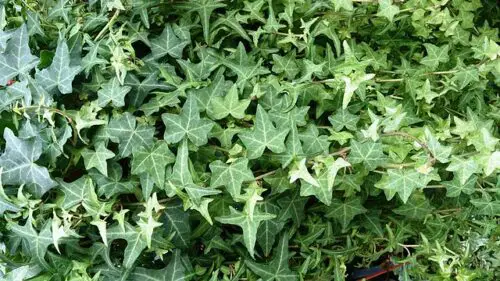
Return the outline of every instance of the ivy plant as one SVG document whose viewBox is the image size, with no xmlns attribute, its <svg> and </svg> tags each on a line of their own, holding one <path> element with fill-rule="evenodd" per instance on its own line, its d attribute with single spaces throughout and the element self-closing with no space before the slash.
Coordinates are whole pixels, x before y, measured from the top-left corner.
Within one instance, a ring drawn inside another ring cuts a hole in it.
<svg viewBox="0 0 500 281">
<path fill-rule="evenodd" d="M 391 276 L 400 280 L 500 280 L 500 146 L 499 142 L 500 108 L 500 9 L 496 0 L 231 0 L 86 0 L 0 0 L 0 279 L 9 281 L 204 280 L 349 280 L 356 269 L 380 264 L 389 256 L 395 265 Z"/>
</svg>

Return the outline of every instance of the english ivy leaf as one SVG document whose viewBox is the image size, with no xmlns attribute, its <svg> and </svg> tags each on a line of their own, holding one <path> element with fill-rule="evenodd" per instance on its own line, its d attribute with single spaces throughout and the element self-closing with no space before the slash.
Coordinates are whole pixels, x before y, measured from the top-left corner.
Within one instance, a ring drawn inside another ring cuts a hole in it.
<svg viewBox="0 0 500 281">
<path fill-rule="evenodd" d="M 298 280 L 298 277 L 296 273 L 290 270 L 288 264 L 290 256 L 288 249 L 288 243 L 289 239 L 288 236 L 287 231 L 285 231 L 273 255 L 273 259 L 270 263 L 266 264 L 261 264 L 254 262 L 250 260 L 245 260 L 245 264 L 255 273 L 262 278 L 263 281 L 289 281 Z"/>
<path fill-rule="evenodd" d="M 119 143 L 120 157 L 128 157 L 134 150 L 144 146 L 150 146 L 153 142 L 154 128 L 146 125 L 147 124 L 136 124 L 136 117 L 127 112 L 118 117 L 113 118 L 109 123 L 106 129 L 113 142 Z"/>
<path fill-rule="evenodd" d="M 426 56 L 420 60 L 420 63 L 430 67 L 431 69 L 435 69 L 441 63 L 445 63 L 449 61 L 449 57 L 448 54 L 449 50 L 449 46 L 448 45 L 442 46 L 437 46 L 429 43 L 425 43 L 422 45 L 424 45 L 427 51 L 427 56 Z"/>
<path fill-rule="evenodd" d="M 467 181 L 473 174 L 478 172 L 479 168 L 478 164 L 471 158 L 469 159 L 464 159 L 460 157 L 454 156 L 452 156 L 451 161 L 451 162 L 446 169 L 448 171 L 454 172 L 455 175 L 458 179 L 461 184 L 464 185 Z"/>
<path fill-rule="evenodd" d="M 215 124 L 214 127 L 211 132 L 210 137 L 213 137 L 217 139 L 220 143 L 223 148 L 231 148 L 232 144 L 233 137 L 237 134 L 243 131 L 243 129 L 238 127 L 234 127 L 222 128 L 219 124 Z"/>
<path fill-rule="evenodd" d="M 258 208 L 253 210 L 255 211 L 250 214 L 246 210 L 242 212 L 238 211 L 231 206 L 230 207 L 230 215 L 214 218 L 218 221 L 224 224 L 229 224 L 238 225 L 243 231 L 243 237 L 244 243 L 248 251 L 253 258 L 254 254 L 254 248 L 257 236 L 257 230 L 262 221 L 269 220 L 277 217 L 274 215 L 262 212 Z"/>
<path fill-rule="evenodd" d="M 493 216 L 497 216 L 500 212 L 500 200 L 487 200 L 483 199 L 473 199 L 469 201 L 475 206 L 477 210 L 477 214 L 482 215 Z"/>
<path fill-rule="evenodd" d="M 434 158 L 440 162 L 443 163 L 447 163 L 450 155 L 452 151 L 451 147 L 442 146 L 438 141 L 432 134 L 428 128 L 426 128 L 424 132 L 427 140 L 427 145 Z"/>
<path fill-rule="evenodd" d="M 5 211 L 14 212 L 18 212 L 21 210 L 20 209 L 16 204 L 12 203 L 8 196 L 6 195 L 2 186 L 1 181 L 0 182 L 0 215 L 3 215 Z"/>
<path fill-rule="evenodd" d="M 303 196 L 308 196 L 313 195 L 320 201 L 325 205 L 330 206 L 332 198 L 333 192 L 333 187 L 328 187 L 328 173 L 325 171 L 317 177 L 317 181 L 318 185 L 316 186 L 304 181 L 301 182 L 300 195 Z"/>
<path fill-rule="evenodd" d="M 304 156 L 304 151 L 303 153 L 302 145 L 300 141 L 298 131 L 295 125 L 291 127 L 291 130 L 287 138 L 285 145 L 286 145 L 286 149 L 285 153 L 276 156 L 281 162 L 283 168 L 287 167 L 293 160 L 298 160 Z"/>
<path fill-rule="evenodd" d="M 188 248 L 190 244 L 191 228 L 189 222 L 189 213 L 185 212 L 180 201 L 177 201 L 167 205 L 163 213 L 164 219 L 164 225 L 166 233 L 173 234 L 172 243 L 177 247 L 183 249 Z"/>
<path fill-rule="evenodd" d="M 186 280 L 185 267 L 181 259 L 181 253 L 178 249 L 173 251 L 173 256 L 168 265 L 168 266 L 163 269 L 159 269 L 140 268 L 136 268 L 130 275 L 131 280 L 136 280 L 159 281 L 182 281 Z"/>
<path fill-rule="evenodd" d="M 24 226 L 19 225 L 14 223 L 10 225 L 11 231 L 21 239 L 22 239 L 27 251 L 32 258 L 37 263 L 42 267 L 47 269 L 49 266 L 45 258 L 48 248 L 53 242 L 52 233 L 50 229 L 51 224 L 47 222 L 39 233 L 33 228 L 32 221 L 31 217 L 25 222 Z"/>
<path fill-rule="evenodd" d="M 158 37 L 150 40 L 151 44 L 151 48 L 152 54 L 155 59 L 163 58 L 167 54 L 175 58 L 181 58 L 183 50 L 190 42 L 190 38 L 183 32 L 182 32 L 178 26 L 169 24 L 165 26 L 165 27 L 161 35 Z"/>
<path fill-rule="evenodd" d="M 168 143 L 177 143 L 187 136 L 187 138 L 197 146 L 201 146 L 207 143 L 208 139 L 208 134 L 211 130 L 214 124 L 212 121 L 200 118 L 197 102 L 193 95 L 189 95 L 183 106 L 181 113 L 178 115 L 167 113 L 162 114 L 162 119 L 166 127 L 164 138 Z"/>
<path fill-rule="evenodd" d="M 66 209 L 70 209 L 75 206 L 83 202 L 91 197 L 91 195 L 94 191 L 94 185 L 91 179 L 87 176 L 83 176 L 74 181 L 70 182 L 66 182 L 61 179 L 56 179 L 59 184 L 59 188 L 64 192 L 64 198 L 62 202 L 62 208 Z"/>
<path fill-rule="evenodd" d="M 233 85 L 228 92 L 224 98 L 216 96 L 212 98 L 206 113 L 212 118 L 218 120 L 230 115 L 237 119 L 241 119 L 244 118 L 246 109 L 249 105 L 251 101 L 250 99 L 239 100 L 237 85 Z"/>
<path fill-rule="evenodd" d="M 332 218 L 341 224 L 343 230 L 345 230 L 354 217 L 361 214 L 368 212 L 363 206 L 360 198 L 352 198 L 345 201 L 341 201 L 337 199 L 334 199 L 331 204 L 328 208 L 325 217 Z"/>
<path fill-rule="evenodd" d="M 353 139 L 350 144 L 351 149 L 349 154 L 348 161 L 353 164 L 363 163 L 365 167 L 369 170 L 374 170 L 378 166 L 382 165 L 387 160 L 387 156 L 383 153 L 382 148 L 382 144 L 377 142 L 367 141 L 361 143 Z"/>
<path fill-rule="evenodd" d="M 279 199 L 278 204 L 281 208 L 281 212 L 278 218 L 281 221 L 286 221 L 291 218 L 293 220 L 294 224 L 298 226 L 301 222 L 305 216 L 304 211 L 305 205 L 307 201 L 307 198 L 301 197 L 300 193 L 297 191 L 293 192 L 287 196 Z"/>
<path fill-rule="evenodd" d="M 86 148 L 80 153 L 84 159 L 85 167 L 87 169 L 95 168 L 104 175 L 107 176 L 107 164 L 106 160 L 111 159 L 116 155 L 105 147 L 104 143 L 100 143 L 96 145 L 95 151 Z"/>
<path fill-rule="evenodd" d="M 397 192 L 403 203 L 407 202 L 410 196 L 416 188 L 424 188 L 426 184 L 422 177 L 423 176 L 414 169 L 389 169 L 382 177 L 380 181 L 375 184 L 375 187 L 382 189 L 385 193 L 388 200 L 391 200 Z"/>
<path fill-rule="evenodd" d="M 434 208 L 430 204 L 429 202 L 423 194 L 413 194 L 408 201 L 404 204 L 393 210 L 393 212 L 397 214 L 402 215 L 410 219 L 419 220 L 423 220 L 426 216 L 432 212 Z"/>
<path fill-rule="evenodd" d="M 61 18 L 68 24 L 70 23 L 68 14 L 71 9 L 70 7 L 66 7 L 68 0 L 59 0 L 56 5 L 55 5 L 49 10 L 48 14 L 48 18 L 51 19 L 56 19 Z"/>
<path fill-rule="evenodd" d="M 275 153 L 283 153 L 286 149 L 284 142 L 285 138 L 289 132 L 289 128 L 280 128 L 276 129 L 270 121 L 268 113 L 258 104 L 257 109 L 255 125 L 252 131 L 243 132 L 238 135 L 247 149 L 247 154 L 249 159 L 254 159 L 261 156 L 266 148 L 268 148 Z"/>
<path fill-rule="evenodd" d="M 128 181 L 122 181 L 122 176 L 123 172 L 121 166 L 116 163 L 112 163 L 115 165 L 111 165 L 110 170 L 108 170 L 108 176 L 105 176 L 99 173 L 90 173 L 90 174 L 98 186 L 98 192 L 99 196 L 105 195 L 106 198 L 110 198 L 116 195 L 123 194 L 127 194 L 134 193 L 135 189 L 136 182 Z"/>
<path fill-rule="evenodd" d="M 63 94 L 68 94 L 73 92 L 72 83 L 75 77 L 81 70 L 81 66 L 70 66 L 70 53 L 65 39 L 60 35 L 56 51 L 51 65 L 47 68 L 42 70 L 35 75 L 36 79 L 47 91 L 51 91 L 56 88 Z"/>
<path fill-rule="evenodd" d="M 454 177 L 451 181 L 445 181 L 441 183 L 446 187 L 446 196 L 449 197 L 456 197 L 460 195 L 462 193 L 469 195 L 473 194 L 475 191 L 475 185 L 477 180 L 477 176 L 470 176 L 464 184 L 461 183 L 459 178 L 458 177 Z"/>
<path fill-rule="evenodd" d="M 9 80 L 19 75 L 21 76 L 25 76 L 38 64 L 39 60 L 37 57 L 32 55 L 29 45 L 28 46 L 29 40 L 28 31 L 26 25 L 22 25 L 9 35 L 10 39 L 9 38 L 4 52 L 0 54 L 0 85 L 5 86 Z"/>
<path fill-rule="evenodd" d="M 394 16 L 398 14 L 400 10 L 398 6 L 392 4 L 392 0 L 379 0 L 379 5 L 377 15 L 378 16 L 387 18 L 390 22 L 392 22 L 394 18 Z"/>
<path fill-rule="evenodd" d="M 6 142 L 6 147 L 4 152 L 0 157 L 0 167 L 3 168 L 0 175 L 3 183 L 9 185 L 14 185 L 31 184 L 35 186 L 36 193 L 40 196 L 56 185 L 55 181 L 51 179 L 47 168 L 35 164 L 35 161 L 39 159 L 42 153 L 42 143 L 38 140 L 36 138 L 24 139 L 17 138 L 9 128 L 5 128 L 3 137 Z"/>
<path fill-rule="evenodd" d="M 87 53 L 82 59 L 81 64 L 85 74 L 87 78 L 88 77 L 91 71 L 95 66 L 104 65 L 108 63 L 108 61 L 102 58 L 98 57 L 99 54 L 100 46 L 101 41 L 97 42 L 98 43 L 93 43 L 90 40 L 86 43 L 90 45 Z"/>
<path fill-rule="evenodd" d="M 287 79 L 292 80 L 296 77 L 296 75 L 300 73 L 300 69 L 296 61 L 296 53 L 294 49 L 292 52 L 288 52 L 285 56 L 282 56 L 275 54 L 272 55 L 274 63 L 273 68 L 272 66 L 272 71 L 279 74 L 284 73 L 287 78 Z"/>
<path fill-rule="evenodd" d="M 270 220 L 266 220 L 262 222 L 258 229 L 257 234 L 257 243 L 260 245 L 264 252 L 264 255 L 267 256 L 271 253 L 276 237 L 283 228 L 284 226 L 284 222 L 279 220 L 278 217 Z M 264 201 L 260 206 L 261 210 L 266 213 L 272 214 L 278 216 L 280 209 L 276 203 L 268 201 Z"/>
<path fill-rule="evenodd" d="M 353 11 L 353 5 L 352 0 L 334 0 L 335 11 L 339 11 L 341 7 L 342 8 L 348 11 Z"/>
<path fill-rule="evenodd" d="M 350 102 L 352 98 L 355 91 L 359 88 L 362 83 L 370 80 L 374 78 L 376 74 L 363 74 L 365 75 L 360 75 L 356 76 L 353 78 L 345 76 L 344 75 L 341 79 L 345 82 L 345 86 L 343 100 L 342 109 L 345 110 Z"/>
<path fill-rule="evenodd" d="M 192 175 L 189 169 L 189 153 L 188 149 L 187 140 L 184 140 L 178 148 L 175 163 L 173 167 L 172 173 L 169 178 L 174 184 L 178 184 L 182 187 L 193 183 Z"/>
<path fill-rule="evenodd" d="M 162 188 L 165 183 L 165 173 L 167 165 L 175 162 L 175 157 L 168 147 L 167 143 L 164 141 L 158 141 L 151 148 L 143 147 L 138 149 L 133 152 L 133 156 L 131 170 L 132 174 L 138 175 L 142 173 L 146 173 L 152 178 L 156 185 Z"/>
<path fill-rule="evenodd" d="M 30 36 L 38 34 L 38 35 L 45 36 L 45 34 L 40 24 L 40 17 L 38 13 L 31 11 L 27 11 L 26 13 L 27 21 L 27 25 L 28 33 Z M 1 48 L 0 48 L 1 51 L 3 49 Z"/>
<path fill-rule="evenodd" d="M 131 268 L 135 263 L 137 259 L 142 252 L 147 246 L 146 240 L 142 234 L 130 224 L 126 223 L 123 228 L 120 225 L 116 225 L 107 229 L 107 239 L 109 243 L 117 239 L 122 239 L 126 241 L 127 245 L 124 251 L 123 267 L 127 268 Z"/>
<path fill-rule="evenodd" d="M 351 114 L 348 110 L 340 109 L 339 109 L 336 114 L 329 117 L 328 118 L 328 119 L 332 126 L 335 131 L 341 131 L 344 127 L 349 130 L 354 132 L 357 128 L 356 124 L 357 124 L 360 118 L 359 116 Z"/>
<path fill-rule="evenodd" d="M 212 162 L 209 166 L 212 173 L 210 185 L 211 187 L 225 186 L 227 190 L 233 198 L 237 198 L 241 192 L 241 186 L 243 182 L 251 181 L 255 179 L 252 172 L 248 167 L 248 159 L 242 158 L 238 158 L 229 165 L 226 164 L 219 160 Z"/>
<path fill-rule="evenodd" d="M 113 106 L 117 107 L 121 107 L 125 105 L 125 96 L 130 92 L 131 88 L 130 86 L 121 86 L 118 78 L 114 77 L 106 83 L 102 85 L 100 90 L 98 92 L 98 105 L 101 107 L 105 107 L 111 102 Z"/>
<path fill-rule="evenodd" d="M 299 137 L 302 142 L 302 146 L 303 150 L 306 155 L 314 155 L 320 153 L 324 153 L 328 152 L 330 145 L 330 141 L 328 140 L 328 136 L 324 135 L 319 135 L 319 131 L 317 127 L 313 124 L 309 124 L 306 129 L 306 130 L 300 133 Z"/>
<path fill-rule="evenodd" d="M 195 12 L 199 15 L 203 29 L 203 33 L 204 37 L 206 43 L 210 44 L 209 38 L 210 32 L 210 17 L 214 10 L 227 6 L 225 5 L 222 0 L 195 0 L 180 6 L 180 7 L 188 10 L 188 12 Z"/>
</svg>

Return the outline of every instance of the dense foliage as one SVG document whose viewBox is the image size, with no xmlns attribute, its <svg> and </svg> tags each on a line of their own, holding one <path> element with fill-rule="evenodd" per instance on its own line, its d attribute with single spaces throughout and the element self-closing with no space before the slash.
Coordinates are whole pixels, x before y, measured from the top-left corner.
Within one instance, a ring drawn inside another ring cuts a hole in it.
<svg viewBox="0 0 500 281">
<path fill-rule="evenodd" d="M 389 254 L 396 263 L 405 264 L 393 273 L 401 280 L 500 280 L 500 152 L 498 143 L 500 116 L 500 83 L 499 8 L 496 0 L 247 0 L 181 0 L 0 0 L 0 222 L 0 277 L 4 280 L 162 280 L 347 280 L 353 268 L 378 264 Z"/>
</svg>

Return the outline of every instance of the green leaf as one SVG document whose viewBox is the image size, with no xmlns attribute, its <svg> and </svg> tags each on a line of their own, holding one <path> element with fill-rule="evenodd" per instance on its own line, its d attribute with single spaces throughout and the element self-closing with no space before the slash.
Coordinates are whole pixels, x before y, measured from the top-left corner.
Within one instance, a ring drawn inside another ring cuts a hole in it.
<svg viewBox="0 0 500 281">
<path fill-rule="evenodd" d="M 379 5 L 378 9 L 377 16 L 384 17 L 388 19 L 391 23 L 393 20 L 395 15 L 399 14 L 400 10 L 398 6 L 392 4 L 392 0 L 379 0 Z"/>
<path fill-rule="evenodd" d="M 40 166 L 35 163 L 40 157 L 42 153 L 42 143 L 35 138 L 26 139 L 26 140 L 16 137 L 12 131 L 7 127 L 4 131 L 3 137 L 6 142 L 6 149 L 0 157 L 0 167 L 3 168 L 0 175 L 3 184 L 12 185 L 21 185 L 25 184 L 34 185 L 36 193 L 40 196 L 56 185 L 55 181 L 51 179 L 47 168 Z"/>
<path fill-rule="evenodd" d="M 301 182 L 301 186 L 300 193 L 301 196 L 308 196 L 313 195 L 325 205 L 330 206 L 332 198 L 333 192 L 333 188 L 328 186 L 328 173 L 325 171 L 317 177 L 317 184 L 316 186 L 312 184 L 305 181 Z"/>
<path fill-rule="evenodd" d="M 300 141 L 298 131 L 296 126 L 292 126 L 289 134 L 285 143 L 286 147 L 286 151 L 282 154 L 276 156 L 281 162 L 283 168 L 287 167 L 293 160 L 298 160 L 304 156 L 304 151 L 303 153 L 302 145 Z"/>
<path fill-rule="evenodd" d="M 288 236 L 287 231 L 285 231 L 277 247 L 274 252 L 272 261 L 267 264 L 262 264 L 256 263 L 250 260 L 245 260 L 245 263 L 250 269 L 252 271 L 262 278 L 263 281 L 285 281 L 298 280 L 298 277 L 296 273 L 290 270 L 288 265 L 290 256 L 288 249 L 288 243 L 289 239 Z"/>
<path fill-rule="evenodd" d="M 203 29 L 203 35 L 206 43 L 210 44 L 209 38 L 210 32 L 210 17 L 214 10 L 227 6 L 225 5 L 222 0 L 195 0 L 180 6 L 181 8 L 188 9 L 188 12 L 195 12 L 199 15 Z"/>
<path fill-rule="evenodd" d="M 440 47 L 429 43 L 424 43 L 425 48 L 427 52 L 427 56 L 426 56 L 420 60 L 420 63 L 430 67 L 431 69 L 435 69 L 441 63 L 445 63 L 449 61 L 449 57 L 448 54 L 449 50 L 449 46 L 445 45 Z"/>
<path fill-rule="evenodd" d="M 345 82 L 345 86 L 343 99 L 342 108 L 345 111 L 352 98 L 355 91 L 359 88 L 362 83 L 370 80 L 374 78 L 376 74 L 365 74 L 363 75 L 359 75 L 354 78 L 354 79 L 350 77 L 344 76 L 340 78 Z"/>
<path fill-rule="evenodd" d="M 63 191 L 64 195 L 64 199 L 63 199 L 61 207 L 64 209 L 70 209 L 79 204 L 91 198 L 94 191 L 94 185 L 91 179 L 87 176 L 83 176 L 74 181 L 70 182 L 66 182 L 61 179 L 56 179 L 59 184 L 59 188 Z"/>
<path fill-rule="evenodd" d="M 9 35 L 10 39 L 8 39 L 7 44 L 3 53 L 0 53 L 0 85 L 5 86 L 9 80 L 19 75 L 24 76 L 28 74 L 38 63 L 39 59 L 31 54 L 30 48 L 28 44 L 29 40 L 28 31 L 26 25 L 23 24 L 22 26 L 16 29 L 13 33 Z"/>
<path fill-rule="evenodd" d="M 90 173 L 90 174 L 98 186 L 98 192 L 99 196 L 105 195 L 107 199 L 116 195 L 134 193 L 135 189 L 135 182 L 129 181 L 122 181 L 122 176 L 123 172 L 121 167 L 117 163 L 113 163 L 113 164 L 108 171 L 108 176 L 105 176 L 99 173 Z"/>
<path fill-rule="evenodd" d="M 70 7 L 66 7 L 68 0 L 59 0 L 56 5 L 55 5 L 49 10 L 48 14 L 48 18 L 51 19 L 55 19 L 62 18 L 65 22 L 69 24 L 70 23 L 69 16 L 68 14 L 71 9 Z"/>
<path fill-rule="evenodd" d="M 387 200 L 391 200 L 396 193 L 397 193 L 403 202 L 406 203 L 413 192 L 417 188 L 421 188 L 425 187 L 426 183 L 422 180 L 422 175 L 414 169 L 389 169 L 382 177 L 382 179 L 375 184 L 375 187 L 384 190 Z"/>
<path fill-rule="evenodd" d="M 138 175 L 142 173 L 147 173 L 153 180 L 158 187 L 163 187 L 165 183 L 165 173 L 167 165 L 175 162 L 175 158 L 173 154 L 168 147 L 167 143 L 164 141 L 158 141 L 151 148 L 142 147 L 134 151 L 133 154 L 131 170 L 132 174 Z"/>
<path fill-rule="evenodd" d="M 214 218 L 221 223 L 225 224 L 229 224 L 238 225 L 243 231 L 243 240 L 246 247 L 248 251 L 253 258 L 254 254 L 254 248 L 257 236 L 257 230 L 261 222 L 275 218 L 276 216 L 272 214 L 261 212 L 258 208 L 253 210 L 255 211 L 251 213 L 246 212 L 249 210 L 245 210 L 242 212 L 238 211 L 231 206 L 230 207 L 230 215 Z"/>
<path fill-rule="evenodd" d="M 341 131 L 344 127 L 349 130 L 354 132 L 357 128 L 356 124 L 359 122 L 359 116 L 354 115 L 349 112 L 348 110 L 340 109 L 336 112 L 336 114 L 329 117 L 328 118 L 328 119 L 332 126 L 335 131 Z"/>
<path fill-rule="evenodd" d="M 283 153 L 286 149 L 284 142 L 285 138 L 289 132 L 289 128 L 280 128 L 276 129 L 270 121 L 268 113 L 259 105 L 257 107 L 256 119 L 254 127 L 252 131 L 243 132 L 238 135 L 247 149 L 247 154 L 249 159 L 254 159 L 261 156 L 266 148 L 270 149 L 273 153 Z"/>
<path fill-rule="evenodd" d="M 467 181 L 473 174 L 478 172 L 479 168 L 478 164 L 471 158 L 469 159 L 465 159 L 460 157 L 454 156 L 452 156 L 451 161 L 451 162 L 446 169 L 448 171 L 454 172 L 455 176 L 459 179 L 460 184 L 464 185 Z"/>
<path fill-rule="evenodd" d="M 185 273 L 186 269 L 181 259 L 181 253 L 178 249 L 173 251 L 173 256 L 168 265 L 168 266 L 163 269 L 155 269 L 143 268 L 139 267 L 134 270 L 130 275 L 131 280 L 136 280 L 159 281 L 182 281 L 186 280 L 186 275 Z"/>
<path fill-rule="evenodd" d="M 121 107 L 125 106 L 125 96 L 130 92 L 131 88 L 130 86 L 121 86 L 118 78 L 114 77 L 106 83 L 102 85 L 100 90 L 97 92 L 98 96 L 98 104 L 100 107 L 104 107 L 111 103 L 116 107 Z"/>
<path fill-rule="evenodd" d="M 95 168 L 104 175 L 107 176 L 107 164 L 106 160 L 113 158 L 116 155 L 112 151 L 108 150 L 103 143 L 98 143 L 94 151 L 90 150 L 91 149 L 86 148 L 80 153 L 84 159 L 85 167 L 87 169 Z"/>
<path fill-rule="evenodd" d="M 324 153 L 328 152 L 330 145 L 330 141 L 328 140 L 328 136 L 324 135 L 319 135 L 319 131 L 317 127 L 313 124 L 309 124 L 306 128 L 306 130 L 300 133 L 299 137 L 302 143 L 303 152 L 307 155 L 314 155 L 320 153 Z"/>
<path fill-rule="evenodd" d="M 205 119 L 201 119 L 199 114 L 197 102 L 193 96 L 189 95 L 183 106 L 181 113 L 178 115 L 167 113 L 162 114 L 162 119 L 166 127 L 164 138 L 168 143 L 177 143 L 187 136 L 190 141 L 197 146 L 201 146 L 207 143 L 208 139 L 208 134 L 211 130 L 214 124 L 212 121 Z"/>
<path fill-rule="evenodd" d="M 183 210 L 180 200 L 167 205 L 163 213 L 164 217 L 164 222 L 165 232 L 169 234 L 173 234 L 172 243 L 177 247 L 183 249 L 188 248 L 190 244 L 191 228 L 189 222 L 189 213 Z"/>
<path fill-rule="evenodd" d="M 10 224 L 11 231 L 21 239 L 22 239 L 26 248 L 27 252 L 33 259 L 39 265 L 44 268 L 50 268 L 45 258 L 48 248 L 53 242 L 52 234 L 50 228 L 50 221 L 46 222 L 39 234 L 33 227 L 32 222 L 33 222 L 31 216 L 23 226 L 16 224 Z"/>
<path fill-rule="evenodd" d="M 341 201 L 337 199 L 332 200 L 331 204 L 328 208 L 325 217 L 332 218 L 341 224 L 343 230 L 345 230 L 354 217 L 361 214 L 368 212 L 363 206 L 360 198 L 352 198 L 345 201 Z"/>
<path fill-rule="evenodd" d="M 332 0 L 332 3 L 333 1 L 335 7 L 335 11 L 339 11 L 341 7 L 342 8 L 348 11 L 353 11 L 353 5 L 352 0 Z"/>
<path fill-rule="evenodd" d="M 404 216 L 407 218 L 415 220 L 424 220 L 426 216 L 432 212 L 434 208 L 430 204 L 430 203 L 423 194 L 413 194 L 406 203 L 393 210 L 394 213 Z"/>
<path fill-rule="evenodd" d="M 350 144 L 351 149 L 349 154 L 348 161 L 353 164 L 363 163 L 366 168 L 370 171 L 383 164 L 387 160 L 387 156 L 383 153 L 382 148 L 382 144 L 377 142 L 367 141 L 361 143 L 353 139 Z"/>
<path fill-rule="evenodd" d="M 441 183 L 446 187 L 446 196 L 449 197 L 457 197 L 462 193 L 469 195 L 473 194 L 475 191 L 475 185 L 477 180 L 477 176 L 472 176 L 463 184 L 461 183 L 458 177 L 454 177 L 451 181 L 445 181 Z"/>
<path fill-rule="evenodd" d="M 478 215 L 497 216 L 499 212 L 500 214 L 500 200 L 487 200 L 483 199 L 473 199 L 469 201 L 476 207 Z"/>
<path fill-rule="evenodd" d="M 56 51 L 51 65 L 47 68 L 42 70 L 35 75 L 36 79 L 47 91 L 51 91 L 56 88 L 63 94 L 68 94 L 73 92 L 72 83 L 75 77 L 81 70 L 81 66 L 70 66 L 70 53 L 65 39 L 60 35 Z"/>
<path fill-rule="evenodd" d="M 150 40 L 151 44 L 151 48 L 152 54 L 155 59 L 159 59 L 167 55 L 167 54 L 175 58 L 181 58 L 183 50 L 190 42 L 189 35 L 186 35 L 177 25 L 173 25 L 167 24 L 163 30 L 162 34 L 156 38 Z"/>
<path fill-rule="evenodd" d="M 224 98 L 216 96 L 212 98 L 206 113 L 213 119 L 218 120 L 230 115 L 237 119 L 241 119 L 244 118 L 246 109 L 249 105 L 251 101 L 249 99 L 239 100 L 237 87 L 234 84 Z"/>
<path fill-rule="evenodd" d="M 275 54 L 272 55 L 274 63 L 273 68 L 272 66 L 272 71 L 279 74 L 284 73 L 287 78 L 287 79 L 292 80 L 300 73 L 300 69 L 297 63 L 295 50 L 293 51 L 288 53 L 284 56 L 282 56 Z"/>
<path fill-rule="evenodd" d="M 242 183 L 245 182 L 255 180 L 252 171 L 248 167 L 248 159 L 242 158 L 238 158 L 232 162 L 229 166 L 219 160 L 212 162 L 209 166 L 212 173 L 210 184 L 211 187 L 225 186 L 227 190 L 233 198 L 237 198 L 240 195 Z"/>
<path fill-rule="evenodd" d="M 127 112 L 119 116 L 115 117 L 111 120 L 106 128 L 109 135 L 113 142 L 119 143 L 119 157 L 128 157 L 134 150 L 151 145 L 153 141 L 154 128 L 146 125 L 147 124 L 136 124 L 136 117 Z"/>
<path fill-rule="evenodd" d="M 109 243 L 117 239 L 122 239 L 126 241 L 127 245 L 124 251 L 123 267 L 127 268 L 131 268 L 134 266 L 135 262 L 147 245 L 146 241 L 142 234 L 130 224 L 126 223 L 123 228 L 119 225 L 111 226 L 107 231 L 107 239 Z"/>
<path fill-rule="evenodd" d="M 173 167 L 172 174 L 167 178 L 173 183 L 179 185 L 182 187 L 193 183 L 192 175 L 189 169 L 189 154 L 187 142 L 185 139 L 180 145 L 177 152 L 175 163 Z"/>
<path fill-rule="evenodd" d="M 0 215 L 3 215 L 5 211 L 14 212 L 19 212 L 20 210 L 20 208 L 15 204 L 11 202 L 10 198 L 6 195 L 1 182 L 1 177 L 0 179 Z M 1 167 L 0 169 L 1 171 Z"/>
<path fill-rule="evenodd" d="M 291 194 L 278 200 L 278 204 L 281 208 L 281 213 L 279 217 L 278 217 L 280 221 L 285 221 L 291 218 L 295 224 L 295 225 L 299 225 L 305 216 L 304 212 L 304 208 L 308 198 L 301 197 L 300 192 L 299 194 L 298 190 Z"/>
<path fill-rule="evenodd" d="M 275 242 L 275 238 L 284 227 L 284 222 L 280 221 L 278 217 L 275 218 L 270 220 L 266 220 L 262 222 L 258 229 L 257 234 L 257 242 L 263 250 L 265 256 L 269 256 L 273 248 Z M 261 210 L 266 213 L 272 214 L 278 216 L 280 209 L 276 203 L 268 201 L 264 201 L 260 206 Z"/>
<path fill-rule="evenodd" d="M 452 151 L 452 147 L 450 147 L 442 146 L 438 141 L 433 135 L 427 127 L 425 130 L 425 134 L 427 142 L 427 146 L 429 150 L 432 154 L 435 159 L 442 163 L 446 163 L 449 162 L 449 157 Z"/>
</svg>

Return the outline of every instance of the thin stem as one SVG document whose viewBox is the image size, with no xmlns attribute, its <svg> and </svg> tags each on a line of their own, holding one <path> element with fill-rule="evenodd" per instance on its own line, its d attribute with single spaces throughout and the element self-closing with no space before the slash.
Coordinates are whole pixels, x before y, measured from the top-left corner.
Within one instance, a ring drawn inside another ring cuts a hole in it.
<svg viewBox="0 0 500 281">
<path fill-rule="evenodd" d="M 424 187 L 427 188 L 434 188 L 438 189 L 441 188 L 447 188 L 443 185 L 428 185 Z"/>
<path fill-rule="evenodd" d="M 347 154 L 348 150 L 349 152 L 351 148 L 349 147 L 345 147 L 339 150 L 339 151 L 328 154 L 331 156 L 344 155 L 345 155 L 346 152 Z"/>
<path fill-rule="evenodd" d="M 117 17 L 119 16 L 120 10 L 117 9 L 110 20 L 108 22 L 106 25 L 99 33 L 95 38 L 95 40 L 97 40 L 105 34 L 110 28 L 114 23 L 115 22 Z"/>
<path fill-rule="evenodd" d="M 276 169 L 260 175 L 256 177 L 255 176 L 255 181 L 257 181 L 263 179 L 263 178 L 274 174 L 280 169 Z"/>
<path fill-rule="evenodd" d="M 397 136 L 401 137 L 408 138 L 418 143 L 420 147 L 422 147 L 427 153 L 429 155 L 431 164 L 434 164 L 435 162 L 435 158 L 434 156 L 426 144 L 420 141 L 418 138 L 411 135 L 407 133 L 398 131 L 395 131 L 391 132 L 383 133 L 382 136 Z"/>
</svg>

